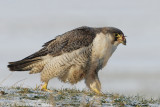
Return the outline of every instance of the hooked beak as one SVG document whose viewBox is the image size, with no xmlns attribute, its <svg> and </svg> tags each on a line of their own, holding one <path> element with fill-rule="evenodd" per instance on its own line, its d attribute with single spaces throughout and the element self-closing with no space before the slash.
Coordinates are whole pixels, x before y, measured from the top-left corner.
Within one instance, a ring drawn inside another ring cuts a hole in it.
<svg viewBox="0 0 160 107">
<path fill-rule="evenodd" d="M 125 37 L 124 35 L 122 44 L 125 45 L 126 45 L 126 37 L 125 39 L 126 35 Z"/>
<path fill-rule="evenodd" d="M 118 39 L 118 41 L 124 45 L 126 45 L 126 38 L 125 37 L 127 36 L 121 35 Z"/>
</svg>

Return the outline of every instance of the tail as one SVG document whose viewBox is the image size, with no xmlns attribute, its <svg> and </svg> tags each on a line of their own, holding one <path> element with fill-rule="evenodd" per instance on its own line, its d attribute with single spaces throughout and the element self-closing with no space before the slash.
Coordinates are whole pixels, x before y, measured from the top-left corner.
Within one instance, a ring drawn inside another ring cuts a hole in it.
<svg viewBox="0 0 160 107">
<path fill-rule="evenodd" d="M 9 67 L 10 71 L 30 71 L 30 74 L 35 73 L 41 72 L 42 68 L 43 70 L 44 64 L 45 66 L 44 59 L 42 57 L 46 55 L 47 55 L 47 50 L 46 48 L 42 48 L 42 49 L 37 52 L 36 52 L 33 54 L 19 61 L 13 62 L 9 62 L 8 69 Z"/>
<path fill-rule="evenodd" d="M 42 59 L 24 59 L 19 61 L 13 62 L 9 62 L 8 69 L 9 67 L 10 71 L 27 71 L 31 70 L 34 66 L 32 65 L 34 65 Z"/>
</svg>

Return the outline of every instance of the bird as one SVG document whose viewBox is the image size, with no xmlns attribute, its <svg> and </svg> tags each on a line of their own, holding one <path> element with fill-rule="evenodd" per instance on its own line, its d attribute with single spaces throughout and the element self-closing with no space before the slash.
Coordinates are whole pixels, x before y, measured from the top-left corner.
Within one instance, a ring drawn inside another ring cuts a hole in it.
<svg viewBox="0 0 160 107">
<path fill-rule="evenodd" d="M 87 87 L 93 92 L 99 94 L 101 93 L 101 84 L 98 76 L 98 72 L 103 68 L 104 68 L 110 58 L 116 49 L 119 44 L 127 45 L 126 44 L 126 37 L 123 32 L 119 29 L 115 27 L 94 27 L 82 26 L 69 31 L 63 34 L 57 36 L 53 39 L 45 43 L 40 50 L 28 56 L 21 60 L 13 62 L 9 62 L 8 67 L 10 71 L 29 71 L 29 75 L 30 74 L 40 73 L 41 77 L 40 77 L 43 84 L 41 88 L 41 90 L 46 91 L 52 91 L 47 88 L 49 80 L 55 77 L 59 79 L 61 81 L 65 83 L 75 84 L 80 81 L 84 80 Z"/>
</svg>

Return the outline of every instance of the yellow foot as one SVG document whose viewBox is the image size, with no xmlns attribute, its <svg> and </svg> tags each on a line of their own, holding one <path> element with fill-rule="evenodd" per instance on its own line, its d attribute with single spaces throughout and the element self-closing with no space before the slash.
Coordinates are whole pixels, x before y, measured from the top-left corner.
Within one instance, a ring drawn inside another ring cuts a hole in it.
<svg viewBox="0 0 160 107">
<path fill-rule="evenodd" d="M 48 83 L 44 83 L 44 84 L 41 89 L 43 91 L 50 92 L 54 92 L 52 90 L 48 90 L 47 87 Z"/>
<path fill-rule="evenodd" d="M 91 90 L 94 90 L 92 91 L 99 95 L 103 94 L 100 92 L 101 91 L 95 88 Z"/>
<path fill-rule="evenodd" d="M 46 89 L 42 89 L 40 90 L 52 93 L 54 91 Z"/>
</svg>

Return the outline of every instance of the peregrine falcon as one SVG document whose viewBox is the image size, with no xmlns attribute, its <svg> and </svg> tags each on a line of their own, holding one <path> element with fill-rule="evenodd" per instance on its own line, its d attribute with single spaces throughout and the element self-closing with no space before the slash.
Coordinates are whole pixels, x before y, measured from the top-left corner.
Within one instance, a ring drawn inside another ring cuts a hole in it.
<svg viewBox="0 0 160 107">
<path fill-rule="evenodd" d="M 41 49 L 33 54 L 19 61 L 13 62 L 9 62 L 8 68 L 12 71 L 31 71 L 28 73 L 32 74 L 37 73 L 41 73 L 41 81 L 45 83 L 43 85 L 41 90 L 48 91 L 47 87 L 49 80 L 55 77 L 56 77 L 63 82 L 68 82 L 72 84 L 75 84 L 81 80 L 84 79 L 87 86 L 90 90 L 98 94 L 101 93 L 101 84 L 98 77 L 98 71 L 104 67 L 107 63 L 109 59 L 120 43 L 121 43 L 126 46 L 126 41 L 125 37 L 123 33 L 120 29 L 113 27 L 106 27 L 96 28 L 84 26 L 72 30 L 58 36 L 52 40 L 49 41 L 43 45 L 42 49 Z"/>
</svg>

